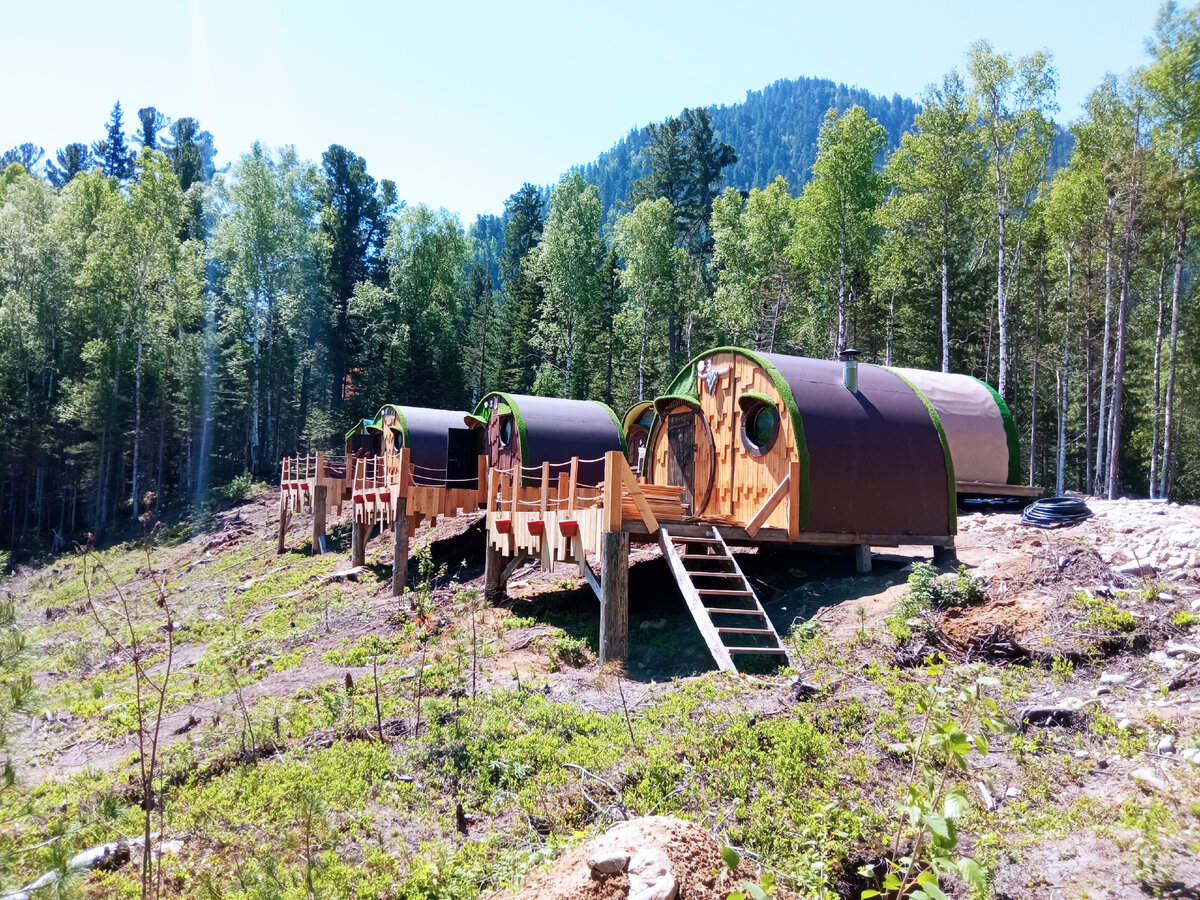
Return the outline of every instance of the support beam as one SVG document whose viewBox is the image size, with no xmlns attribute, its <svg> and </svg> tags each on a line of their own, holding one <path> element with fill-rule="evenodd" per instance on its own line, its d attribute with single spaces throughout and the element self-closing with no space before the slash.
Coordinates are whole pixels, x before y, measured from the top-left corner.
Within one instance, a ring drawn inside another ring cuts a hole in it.
<svg viewBox="0 0 1200 900">
<path fill-rule="evenodd" d="M 290 511 L 286 502 L 287 495 L 287 491 L 281 491 L 281 495 L 279 507 L 279 522 L 277 546 L 277 553 L 282 554 L 285 550 L 286 533 Z"/>
<path fill-rule="evenodd" d="M 753 538 L 777 507 L 789 493 L 791 482 L 791 476 L 789 473 L 777 486 L 773 492 L 755 514 L 745 528 L 746 533 Z"/>
<path fill-rule="evenodd" d="M 365 566 L 365 548 L 368 530 L 371 526 L 356 519 L 351 524 L 351 567 Z"/>
<path fill-rule="evenodd" d="M 872 568 L 871 544 L 859 544 L 854 546 L 853 550 L 854 554 L 855 567 L 857 574 L 867 574 L 871 572 Z"/>
<path fill-rule="evenodd" d="M 505 564 L 505 555 L 493 546 L 488 539 L 485 550 L 485 591 L 492 593 L 501 589 L 501 577 Z M 489 470 L 489 481 L 492 474 Z"/>
<path fill-rule="evenodd" d="M 499 588 L 506 590 L 508 581 L 512 575 L 519 567 L 527 562 L 529 558 L 529 554 L 525 553 L 520 553 L 513 556 L 502 572 L 500 578 L 501 583 Z"/>
<path fill-rule="evenodd" d="M 311 548 L 313 556 L 323 553 L 322 540 L 326 533 L 326 517 L 328 490 L 327 485 L 318 483 L 312 489 L 312 502 L 313 512 Z"/>
<path fill-rule="evenodd" d="M 933 545 L 933 563 L 938 566 L 952 564 L 957 561 L 955 543 L 951 543 L 947 545 Z"/>
<path fill-rule="evenodd" d="M 403 593 L 406 585 L 408 569 L 409 541 L 409 517 L 407 513 L 407 498 L 402 496 L 397 499 L 393 524 L 393 554 L 392 597 L 400 597 Z"/>
<path fill-rule="evenodd" d="M 601 597 L 599 651 L 599 659 L 601 664 L 613 661 L 624 661 L 628 654 L 628 596 L 629 534 L 622 531 L 604 531 L 601 535 Z"/>
</svg>

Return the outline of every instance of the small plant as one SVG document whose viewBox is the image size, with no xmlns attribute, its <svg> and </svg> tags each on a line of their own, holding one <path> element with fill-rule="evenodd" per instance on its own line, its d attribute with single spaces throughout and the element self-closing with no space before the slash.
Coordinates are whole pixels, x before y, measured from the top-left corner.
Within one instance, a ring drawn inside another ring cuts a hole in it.
<svg viewBox="0 0 1200 900">
<path fill-rule="evenodd" d="M 931 563 L 915 563 L 908 580 L 909 592 L 902 597 L 894 615 L 884 620 L 888 630 L 901 642 L 912 638 L 912 620 L 926 617 L 928 613 L 949 608 L 976 605 L 983 602 L 986 596 L 983 582 L 973 576 L 961 564 L 955 576 L 941 576 Z"/>
<path fill-rule="evenodd" d="M 1180 610 L 1173 615 L 1171 621 L 1175 627 L 1184 628 L 1188 628 L 1200 623 L 1200 616 L 1190 610 Z"/>
<path fill-rule="evenodd" d="M 577 668 L 586 662 L 587 642 L 584 638 L 572 638 L 564 634 L 556 638 L 548 649 L 550 671 L 558 671 L 564 667 Z"/>
<path fill-rule="evenodd" d="M 730 892 L 725 900 L 774 900 L 775 879 L 773 874 L 765 870 L 760 877 L 761 885 L 747 879 L 741 879 L 742 890 Z M 723 846 L 721 851 L 722 861 L 727 868 L 729 875 L 735 873 L 740 863 L 740 855 L 733 847 Z"/>
<path fill-rule="evenodd" d="M 1108 633 L 1130 633 L 1137 630 L 1137 621 L 1130 612 L 1118 609 L 1111 601 L 1087 591 L 1081 591 L 1074 596 L 1074 605 L 1086 614 L 1083 624 L 1086 629 Z"/>
<path fill-rule="evenodd" d="M 1014 728 L 999 717 L 999 705 L 982 691 L 987 687 L 999 688 L 999 680 L 982 674 L 982 666 L 974 665 L 951 670 L 951 685 L 943 686 L 939 680 L 927 686 L 915 701 L 915 711 L 924 718 L 918 736 L 905 743 L 903 749 L 913 760 L 906 796 L 896 803 L 901 816 L 884 873 L 867 866 L 859 874 L 875 879 L 876 887 L 862 892 L 861 897 L 913 898 L 917 900 L 938 900 L 944 896 L 938 880 L 949 871 L 957 872 L 975 892 L 986 889 L 984 872 L 974 858 L 956 855 L 957 823 L 971 807 L 964 789 L 951 781 L 953 771 L 966 771 L 972 749 L 984 755 L 990 751 L 989 735 L 1014 732 Z M 909 852 L 900 851 L 906 836 L 912 841 Z"/>
</svg>

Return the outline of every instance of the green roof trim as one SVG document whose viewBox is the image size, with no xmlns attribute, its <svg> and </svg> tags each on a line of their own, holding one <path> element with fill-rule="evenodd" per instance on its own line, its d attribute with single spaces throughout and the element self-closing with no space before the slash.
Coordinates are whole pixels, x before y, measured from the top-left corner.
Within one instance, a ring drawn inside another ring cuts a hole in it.
<svg viewBox="0 0 1200 900">
<path fill-rule="evenodd" d="M 988 383 L 979 379 L 975 379 L 990 392 L 1000 411 L 1005 431 L 1009 457 L 1008 474 L 1008 484 L 1016 485 L 1023 484 L 1023 478 L 1021 470 L 1021 449 L 1019 437 L 1012 414 L 1007 404 L 998 392 Z"/>
<path fill-rule="evenodd" d="M 628 452 L 628 448 L 624 433 L 624 429 L 620 420 L 610 406 L 602 401 L 591 401 L 599 404 L 608 413 L 615 427 L 621 446 L 621 451 L 625 456 Z"/>
<path fill-rule="evenodd" d="M 776 402 L 773 398 L 764 393 L 754 392 L 747 392 L 737 396 L 737 402 L 743 413 L 747 410 L 747 407 L 754 403 L 761 403 L 773 407 L 775 406 Z"/>
<path fill-rule="evenodd" d="M 689 394 L 665 394 L 655 398 L 653 404 L 657 416 L 659 408 L 665 408 L 676 403 L 685 403 L 693 405 L 698 404 L 699 400 L 697 396 Z"/>
<path fill-rule="evenodd" d="M 925 395 L 907 378 L 893 368 L 886 366 L 874 366 L 892 374 L 898 378 L 913 391 L 925 407 L 934 425 L 942 447 L 944 455 L 948 484 L 948 515 L 949 535 L 957 535 L 957 501 L 956 480 L 952 458 L 943 426 L 937 411 Z"/>
<path fill-rule="evenodd" d="M 350 440 L 353 435 L 361 433 L 365 433 L 368 428 L 377 430 L 373 420 L 364 418 L 357 421 L 355 425 L 350 428 L 346 433 L 344 437 L 345 440 Z"/>
<path fill-rule="evenodd" d="M 481 410 L 487 409 L 483 406 L 489 398 L 494 396 L 501 400 L 503 404 L 497 404 L 496 415 L 511 414 L 517 426 L 521 450 L 521 465 L 530 457 L 526 425 L 517 405 L 510 394 L 497 391 L 485 395 L 480 401 L 473 414 L 476 418 L 481 416 Z M 528 479 L 525 473 L 521 470 L 521 486 L 527 486 Z M 490 422 L 490 412 L 484 417 Z"/>
<path fill-rule="evenodd" d="M 792 424 L 801 471 L 800 476 L 800 507 L 799 526 L 802 531 L 808 531 L 810 499 L 810 455 L 804 434 L 803 421 L 790 386 L 777 369 L 757 352 L 738 347 L 726 346 L 707 350 L 693 358 L 670 384 L 668 396 L 687 396 L 698 403 L 698 382 L 696 372 L 696 362 L 723 353 L 743 356 L 762 368 L 771 380 L 787 408 Z M 658 418 L 656 413 L 655 426 Z"/>
</svg>

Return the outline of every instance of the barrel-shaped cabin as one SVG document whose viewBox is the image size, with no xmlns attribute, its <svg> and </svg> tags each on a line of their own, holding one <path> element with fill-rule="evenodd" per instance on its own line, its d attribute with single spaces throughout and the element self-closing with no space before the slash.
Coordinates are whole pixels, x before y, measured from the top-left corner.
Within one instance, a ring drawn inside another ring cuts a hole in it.
<svg viewBox="0 0 1200 900">
<path fill-rule="evenodd" d="M 428 485 L 446 484 L 452 430 L 463 431 L 466 412 L 385 404 L 372 419 L 362 419 L 345 435 L 346 453 L 348 460 L 370 456 L 392 458 L 403 448 L 409 448 L 413 483 Z M 471 475 L 474 475 L 474 456 L 471 460 Z"/>
<path fill-rule="evenodd" d="M 642 401 L 633 405 L 623 418 L 622 429 L 627 449 L 627 458 L 634 471 L 641 472 L 643 465 L 646 447 L 655 413 L 653 401 Z"/>
<path fill-rule="evenodd" d="M 1019 436 L 1009 408 L 998 392 L 985 382 L 967 375 L 897 367 L 892 370 L 913 384 L 926 398 L 937 412 L 944 431 L 953 461 L 959 495 L 996 496 L 1036 496 L 1042 490 L 1023 485 Z"/>
<path fill-rule="evenodd" d="M 604 474 L 604 454 L 609 451 L 625 451 L 621 426 L 612 410 L 602 402 L 555 398 L 496 392 L 484 397 L 466 421 L 477 433 L 477 453 L 486 456 L 492 469 L 520 475 L 519 484 L 528 487 L 541 485 L 541 466 L 549 462 L 553 480 L 565 471 L 573 457 L 579 458 L 579 483 L 591 485 L 600 484 Z"/>
<path fill-rule="evenodd" d="M 694 521 L 744 527 L 748 536 L 817 543 L 899 544 L 908 543 L 952 544 L 956 526 L 955 469 L 938 413 L 912 381 L 883 367 L 754 352 L 737 348 L 717 348 L 694 359 L 655 402 L 655 415 L 648 437 L 644 477 L 647 483 L 682 487 L 685 512 Z M 851 366 L 858 381 L 846 377 Z"/>
</svg>

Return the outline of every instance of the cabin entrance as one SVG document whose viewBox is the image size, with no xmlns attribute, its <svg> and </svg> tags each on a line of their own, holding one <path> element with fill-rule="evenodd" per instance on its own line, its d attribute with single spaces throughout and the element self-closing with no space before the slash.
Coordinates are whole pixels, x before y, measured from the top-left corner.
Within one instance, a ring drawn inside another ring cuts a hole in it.
<svg viewBox="0 0 1200 900">
<path fill-rule="evenodd" d="M 678 403 L 666 414 L 667 453 L 667 483 L 685 489 L 680 499 L 688 516 L 699 516 L 707 506 L 713 483 L 715 454 L 712 435 L 706 419 L 698 408 L 684 403 Z"/>
<path fill-rule="evenodd" d="M 476 428 L 449 428 L 448 437 L 446 469 L 447 485 L 453 489 L 478 490 L 478 457 L 480 453 L 480 433 Z"/>
</svg>

